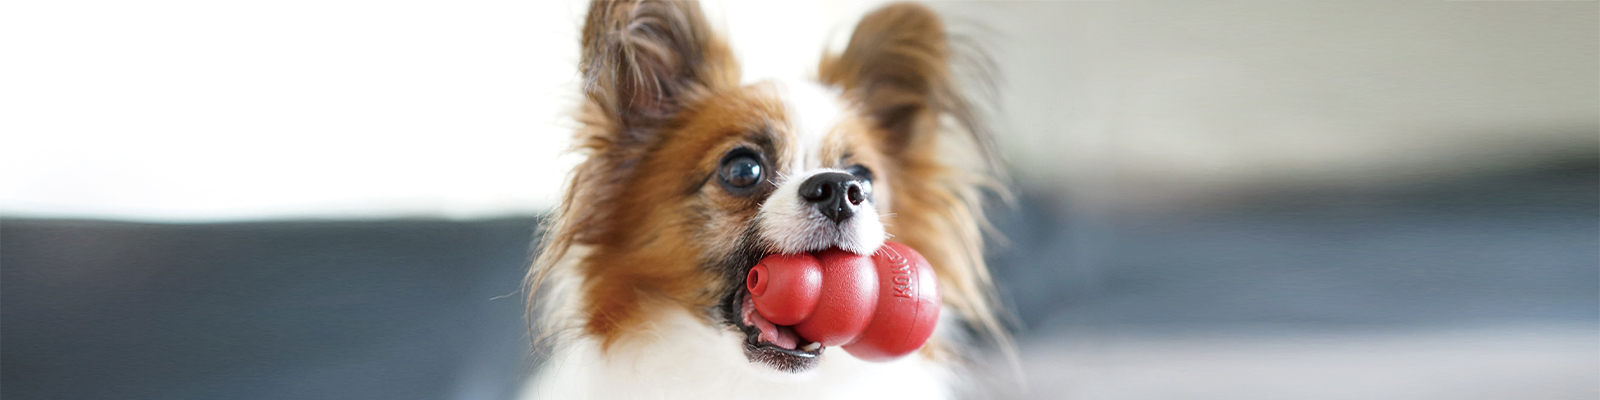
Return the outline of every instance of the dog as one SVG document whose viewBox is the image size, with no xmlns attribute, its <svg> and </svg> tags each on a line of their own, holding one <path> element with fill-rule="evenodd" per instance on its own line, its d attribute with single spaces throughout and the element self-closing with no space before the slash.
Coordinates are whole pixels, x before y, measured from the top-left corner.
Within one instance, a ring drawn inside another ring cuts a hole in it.
<svg viewBox="0 0 1600 400">
<path fill-rule="evenodd" d="M 584 100 L 575 115 L 574 150 L 585 158 L 573 169 L 562 202 L 545 223 L 541 251 L 528 276 L 530 310 L 548 355 L 529 387 L 532 398 L 592 398 L 948 398 L 964 392 L 963 370 L 976 337 L 1005 341 L 983 256 L 983 200 L 1002 186 L 993 139 L 955 77 L 953 46 L 938 15 L 922 5 L 905 3 L 887 5 L 862 17 L 843 52 L 823 55 L 810 79 L 761 79 L 746 83 L 729 45 L 710 29 L 697 3 L 637 0 L 592 2 L 582 32 L 580 65 Z M 839 249 L 861 255 L 873 254 L 889 238 L 923 253 L 938 277 L 943 312 L 933 337 L 920 351 L 888 363 L 870 363 L 796 337 L 791 329 L 753 317 L 744 284 L 747 272 L 765 256 Z"/>
</svg>

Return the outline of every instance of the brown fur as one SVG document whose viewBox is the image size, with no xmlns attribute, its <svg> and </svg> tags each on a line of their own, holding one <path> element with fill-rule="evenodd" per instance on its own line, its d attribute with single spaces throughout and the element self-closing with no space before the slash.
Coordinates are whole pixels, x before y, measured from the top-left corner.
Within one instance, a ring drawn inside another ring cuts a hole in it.
<svg viewBox="0 0 1600 400">
<path fill-rule="evenodd" d="M 784 105 L 764 84 L 738 86 L 739 71 L 725 43 L 710 32 L 696 4 L 654 1 L 598 1 L 592 4 L 583 36 L 582 67 L 587 100 L 577 115 L 582 126 L 575 135 L 575 150 L 587 156 L 572 173 L 565 198 L 546 226 L 542 251 L 528 278 L 530 289 L 537 289 L 551 273 L 571 273 L 580 278 L 582 331 L 608 346 L 644 320 L 653 307 L 711 308 L 731 287 L 727 276 L 704 266 L 733 255 L 732 245 L 746 229 L 769 192 L 748 197 L 732 196 L 717 186 L 716 169 L 723 154 L 739 145 L 770 149 L 773 169 L 786 164 L 791 155 Z M 981 189 L 995 186 L 986 163 L 970 167 L 951 161 L 950 149 L 977 148 L 968 158 L 986 159 L 993 150 L 973 111 L 958 94 L 949 69 L 949 51 L 942 25 L 932 12 L 920 6 L 897 3 L 864 17 L 843 54 L 825 56 L 818 69 L 820 83 L 837 87 L 863 108 L 829 132 L 823 154 L 836 169 L 858 162 L 873 168 L 880 180 L 877 197 L 893 238 L 921 251 L 939 273 L 944 301 L 983 331 L 1005 338 L 992 310 L 989 278 L 981 256 Z M 569 250 L 577 245 L 589 249 L 568 261 Z M 939 123 L 947 116 L 961 125 L 950 128 Z M 565 261 L 571 263 L 571 271 L 556 272 Z M 537 297 L 530 292 L 530 310 Z"/>
</svg>

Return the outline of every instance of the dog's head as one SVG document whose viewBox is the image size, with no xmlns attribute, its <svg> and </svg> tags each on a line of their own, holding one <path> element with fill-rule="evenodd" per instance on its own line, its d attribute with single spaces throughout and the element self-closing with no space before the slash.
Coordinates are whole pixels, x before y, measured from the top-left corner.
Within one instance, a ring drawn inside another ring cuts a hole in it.
<svg viewBox="0 0 1600 400">
<path fill-rule="evenodd" d="M 626 339 L 663 307 L 685 308 L 709 325 L 743 334 L 743 351 L 751 361 L 789 372 L 812 368 L 823 349 L 751 313 L 742 283 L 747 271 L 766 255 L 838 248 L 860 254 L 875 252 L 888 236 L 919 250 L 929 259 L 940 278 L 945 305 L 981 328 L 995 329 L 981 256 L 979 189 L 988 183 L 990 144 L 951 78 L 949 46 L 939 19 L 927 8 L 909 4 L 890 5 L 863 18 L 843 53 L 823 56 L 813 81 L 766 80 L 742 85 L 739 69 L 726 43 L 710 30 L 695 3 L 644 1 L 593 2 L 583 33 L 581 63 L 586 101 L 580 109 L 576 148 L 587 157 L 573 172 L 565 199 L 547 229 L 544 251 L 531 276 L 535 286 L 548 274 L 566 274 L 577 283 L 573 318 L 581 321 L 581 331 L 606 347 Z"/>
</svg>

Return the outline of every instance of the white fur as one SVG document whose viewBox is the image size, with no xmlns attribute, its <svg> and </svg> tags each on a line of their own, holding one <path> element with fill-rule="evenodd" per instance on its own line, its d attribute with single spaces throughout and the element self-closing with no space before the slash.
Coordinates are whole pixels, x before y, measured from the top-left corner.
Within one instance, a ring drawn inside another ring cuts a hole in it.
<svg viewBox="0 0 1600 400">
<path fill-rule="evenodd" d="M 751 399 L 773 400 L 796 399 L 937 399 L 950 397 L 951 373 L 917 353 L 889 363 L 873 363 L 860 360 L 837 348 L 825 351 L 817 368 L 801 374 L 779 372 L 745 359 L 740 335 L 721 327 L 710 326 L 680 309 L 658 310 L 650 324 L 642 326 L 636 337 L 642 340 L 616 344 L 609 352 L 601 353 L 593 341 L 583 337 L 558 347 L 524 393 L 524 399 Z"/>
<path fill-rule="evenodd" d="M 792 171 L 805 171 L 823 166 L 821 149 L 828 135 L 845 114 L 840 94 L 836 91 L 813 82 L 785 79 L 774 82 L 786 104 L 790 128 L 795 134 L 796 141 L 789 146 L 794 152 L 789 155 L 789 159 L 793 161 L 787 170 Z"/>
</svg>

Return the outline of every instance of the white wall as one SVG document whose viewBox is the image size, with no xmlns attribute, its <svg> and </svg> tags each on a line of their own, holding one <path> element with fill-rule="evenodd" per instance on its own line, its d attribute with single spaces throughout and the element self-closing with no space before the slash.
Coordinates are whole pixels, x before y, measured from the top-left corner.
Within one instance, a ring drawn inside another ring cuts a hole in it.
<svg viewBox="0 0 1600 400">
<path fill-rule="evenodd" d="M 564 115 L 577 101 L 577 33 L 587 4 L 580 1 L 504 1 L 396 2 L 369 0 L 231 1 L 146 0 L 139 1 L 6 1 L 0 13 L 0 95 L 0 211 L 9 216 L 87 217 L 166 221 L 206 221 L 308 217 L 353 218 L 432 216 L 469 218 L 538 213 L 552 205 L 574 157 L 561 157 L 572 123 Z M 818 56 L 829 21 L 852 19 L 871 4 L 835 1 L 814 3 L 738 2 L 707 5 L 710 17 L 733 33 L 735 47 L 761 61 L 745 65 L 751 75 L 773 76 L 807 74 Z"/>
<path fill-rule="evenodd" d="M 233 2 L 157 0 L 136 2 L 82 1 L 8 2 L 0 13 L 0 38 L 10 62 L 0 63 L 5 88 L 0 107 L 5 127 L 0 204 L 8 215 L 74 216 L 187 221 L 321 216 L 366 217 L 401 215 L 473 216 L 526 211 L 549 202 L 565 161 L 556 157 L 563 144 L 558 116 L 574 96 L 562 86 L 575 76 L 577 7 L 567 3 L 518 1 L 396 2 L 354 0 Z"/>
</svg>

